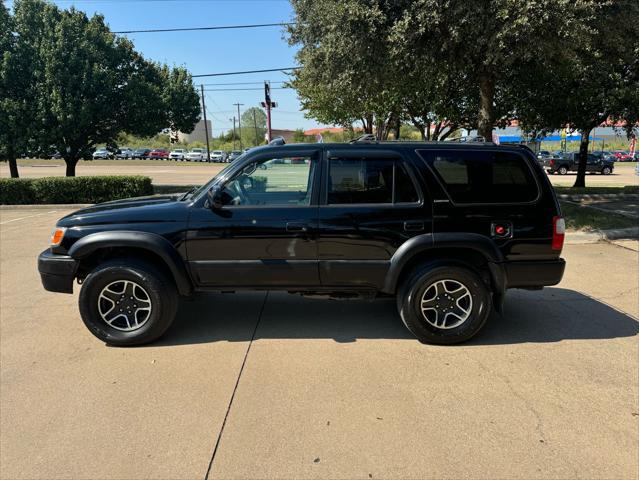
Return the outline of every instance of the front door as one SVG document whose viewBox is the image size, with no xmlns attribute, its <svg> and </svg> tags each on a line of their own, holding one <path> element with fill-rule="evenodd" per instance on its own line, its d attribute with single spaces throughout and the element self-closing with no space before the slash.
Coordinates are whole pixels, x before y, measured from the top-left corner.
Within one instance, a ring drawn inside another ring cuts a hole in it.
<svg viewBox="0 0 639 480">
<path fill-rule="evenodd" d="M 189 226 L 186 248 L 192 274 L 198 285 L 204 287 L 247 287 L 258 288 L 319 285 L 317 250 L 318 211 L 315 182 L 319 171 L 320 150 L 304 149 L 298 153 L 287 150 L 286 154 L 262 153 L 229 178 L 222 186 L 223 208 L 213 210 L 204 206 L 193 211 Z"/>
</svg>

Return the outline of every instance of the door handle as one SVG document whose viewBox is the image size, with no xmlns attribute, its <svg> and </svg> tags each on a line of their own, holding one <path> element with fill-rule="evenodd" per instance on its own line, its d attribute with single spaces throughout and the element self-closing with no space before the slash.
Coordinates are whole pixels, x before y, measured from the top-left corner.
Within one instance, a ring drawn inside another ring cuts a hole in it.
<svg viewBox="0 0 639 480">
<path fill-rule="evenodd" d="M 286 226 L 286 231 L 289 232 L 307 232 L 308 230 L 308 225 L 301 223 L 287 223 Z"/>
<path fill-rule="evenodd" d="M 404 230 L 407 231 L 420 231 L 424 230 L 425 226 L 423 221 L 408 221 L 404 222 Z"/>
</svg>

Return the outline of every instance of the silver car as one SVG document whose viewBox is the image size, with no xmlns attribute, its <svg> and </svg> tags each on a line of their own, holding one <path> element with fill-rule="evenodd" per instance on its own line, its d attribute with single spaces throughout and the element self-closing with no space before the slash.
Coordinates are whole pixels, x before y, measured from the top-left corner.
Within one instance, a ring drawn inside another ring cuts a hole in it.
<svg viewBox="0 0 639 480">
<path fill-rule="evenodd" d="M 199 162 L 206 161 L 206 150 L 202 148 L 192 148 L 187 154 L 186 152 L 185 159 L 188 161 L 197 161 Z"/>
<path fill-rule="evenodd" d="M 187 152 L 187 150 L 183 149 L 175 149 L 170 152 L 169 157 L 170 160 L 183 161 L 185 160 L 185 156 Z"/>
</svg>

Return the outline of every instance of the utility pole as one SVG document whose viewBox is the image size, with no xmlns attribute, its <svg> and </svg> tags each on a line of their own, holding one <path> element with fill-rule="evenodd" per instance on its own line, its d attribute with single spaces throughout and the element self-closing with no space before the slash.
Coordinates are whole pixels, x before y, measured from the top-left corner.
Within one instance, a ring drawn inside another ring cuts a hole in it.
<svg viewBox="0 0 639 480">
<path fill-rule="evenodd" d="M 258 134 L 256 118 L 256 111 L 254 107 L 253 112 L 254 127 L 255 135 L 255 146 L 257 146 L 259 145 Z"/>
<path fill-rule="evenodd" d="M 242 139 L 241 120 L 240 110 L 240 106 L 244 106 L 242 105 L 244 104 L 236 103 L 233 105 L 237 106 L 238 116 L 238 122 L 239 134 L 239 138 L 240 150 L 243 150 Z"/>
<path fill-rule="evenodd" d="M 236 132 L 235 121 L 236 123 L 235 115 L 232 119 L 233 125 L 233 150 L 237 149 L 236 148 L 235 137 L 236 139 Z"/>
<path fill-rule="evenodd" d="M 272 139 L 271 120 L 271 108 L 275 108 L 277 106 L 276 103 L 271 101 L 270 92 L 270 86 L 269 82 L 265 81 L 264 84 L 265 97 L 265 101 L 260 104 L 266 109 L 267 117 L 267 139 L 269 143 Z"/>
<path fill-rule="evenodd" d="M 204 86 L 205 85 L 201 84 L 201 94 L 202 106 L 204 121 L 205 132 L 207 151 L 207 162 L 210 163 L 209 137 L 208 127 L 207 123 L 205 103 L 204 94 Z"/>
</svg>

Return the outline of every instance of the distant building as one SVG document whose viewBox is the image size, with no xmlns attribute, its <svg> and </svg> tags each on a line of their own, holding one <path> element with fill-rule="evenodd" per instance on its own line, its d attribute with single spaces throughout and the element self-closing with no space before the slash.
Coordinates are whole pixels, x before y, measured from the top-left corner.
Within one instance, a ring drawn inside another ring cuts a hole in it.
<svg viewBox="0 0 639 480">
<path fill-rule="evenodd" d="M 295 135 L 295 130 L 279 129 L 271 129 L 271 139 L 274 139 L 279 137 L 283 137 L 286 143 L 290 143 L 293 139 L 294 133 Z M 265 135 L 265 140 L 266 138 L 266 133 Z"/>
<path fill-rule="evenodd" d="M 204 120 L 200 120 L 195 126 L 192 132 L 188 133 L 181 132 L 177 132 L 177 138 L 179 142 L 183 142 L 188 143 L 197 142 L 206 143 L 206 135 L 204 123 Z M 209 140 L 212 136 L 212 127 L 211 120 L 207 120 L 208 134 L 209 132 Z"/>
</svg>

